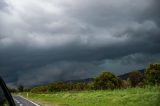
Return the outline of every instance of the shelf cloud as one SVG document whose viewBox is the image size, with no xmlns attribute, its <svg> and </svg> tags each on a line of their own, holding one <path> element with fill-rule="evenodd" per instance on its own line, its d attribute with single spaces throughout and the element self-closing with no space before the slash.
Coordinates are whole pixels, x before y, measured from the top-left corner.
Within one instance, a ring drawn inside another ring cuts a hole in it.
<svg viewBox="0 0 160 106">
<path fill-rule="evenodd" d="M 127 0 L 84 0 L 35 0 L 1 0 L 0 3 L 0 74 L 8 84 L 13 85 L 23 84 L 26 86 L 32 86 L 37 84 L 50 83 L 48 82 L 94 77 L 104 70 L 108 70 L 118 75 L 129 71 L 146 67 L 148 64 L 158 62 L 160 61 L 160 13 L 159 15 L 160 7 L 159 8 L 160 2 L 157 0 L 133 0 L 135 1 Z"/>
</svg>

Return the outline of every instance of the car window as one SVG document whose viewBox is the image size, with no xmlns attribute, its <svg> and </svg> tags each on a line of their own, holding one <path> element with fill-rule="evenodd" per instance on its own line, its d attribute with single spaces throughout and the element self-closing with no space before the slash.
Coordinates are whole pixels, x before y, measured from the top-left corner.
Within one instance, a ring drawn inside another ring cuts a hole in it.
<svg viewBox="0 0 160 106">
<path fill-rule="evenodd" d="M 5 96 L 5 95 L 1 87 L 0 88 L 0 106 L 9 106 L 9 103 Z"/>
</svg>

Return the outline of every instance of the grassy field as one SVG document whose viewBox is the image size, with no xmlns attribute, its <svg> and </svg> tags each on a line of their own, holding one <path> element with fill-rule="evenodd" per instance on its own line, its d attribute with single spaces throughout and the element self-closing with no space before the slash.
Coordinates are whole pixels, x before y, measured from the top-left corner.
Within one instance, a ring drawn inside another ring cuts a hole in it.
<svg viewBox="0 0 160 106">
<path fill-rule="evenodd" d="M 160 87 L 148 87 L 146 88 L 130 88 L 121 90 L 117 90 L 93 91 L 89 91 L 71 92 L 61 92 L 49 94 L 39 94 L 29 93 L 29 99 L 36 101 L 40 103 L 44 106 L 160 106 Z M 21 95 L 26 96 L 26 92 Z"/>
</svg>

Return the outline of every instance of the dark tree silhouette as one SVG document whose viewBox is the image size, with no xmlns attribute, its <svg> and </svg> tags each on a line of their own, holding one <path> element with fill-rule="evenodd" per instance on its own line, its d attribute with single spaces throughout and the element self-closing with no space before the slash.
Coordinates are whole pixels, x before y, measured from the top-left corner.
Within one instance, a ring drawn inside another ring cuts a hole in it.
<svg viewBox="0 0 160 106">
<path fill-rule="evenodd" d="M 160 83 L 160 64 L 150 64 L 150 66 L 146 69 L 145 73 L 144 77 L 145 75 L 145 81 L 147 84 L 156 85 L 154 84 L 159 85 Z"/>
<path fill-rule="evenodd" d="M 102 74 L 95 79 L 94 85 L 95 89 L 103 89 L 101 90 L 107 89 L 111 89 L 120 88 L 122 84 L 120 79 L 110 72 L 103 72 Z"/>
<path fill-rule="evenodd" d="M 23 92 L 24 88 L 24 86 L 23 85 L 19 85 L 18 87 L 18 91 L 21 92 Z"/>
<path fill-rule="evenodd" d="M 141 81 L 142 83 L 143 77 L 143 75 L 138 71 L 133 71 L 135 72 L 131 72 L 129 75 L 129 80 L 132 87 L 136 87 Z"/>
</svg>

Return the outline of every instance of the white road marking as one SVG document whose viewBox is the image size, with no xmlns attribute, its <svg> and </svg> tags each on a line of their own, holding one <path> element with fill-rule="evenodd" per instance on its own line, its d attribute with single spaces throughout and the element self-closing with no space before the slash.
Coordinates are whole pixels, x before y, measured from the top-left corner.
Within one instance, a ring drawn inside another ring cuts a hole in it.
<svg viewBox="0 0 160 106">
<path fill-rule="evenodd" d="M 28 101 L 37 106 L 41 106 L 35 103 L 30 100 L 27 99 L 22 96 L 18 96 Z"/>
<path fill-rule="evenodd" d="M 14 99 L 19 105 L 20 102 L 16 99 L 14 97 Z"/>
<path fill-rule="evenodd" d="M 23 104 L 20 104 L 20 106 L 23 106 Z"/>
</svg>

